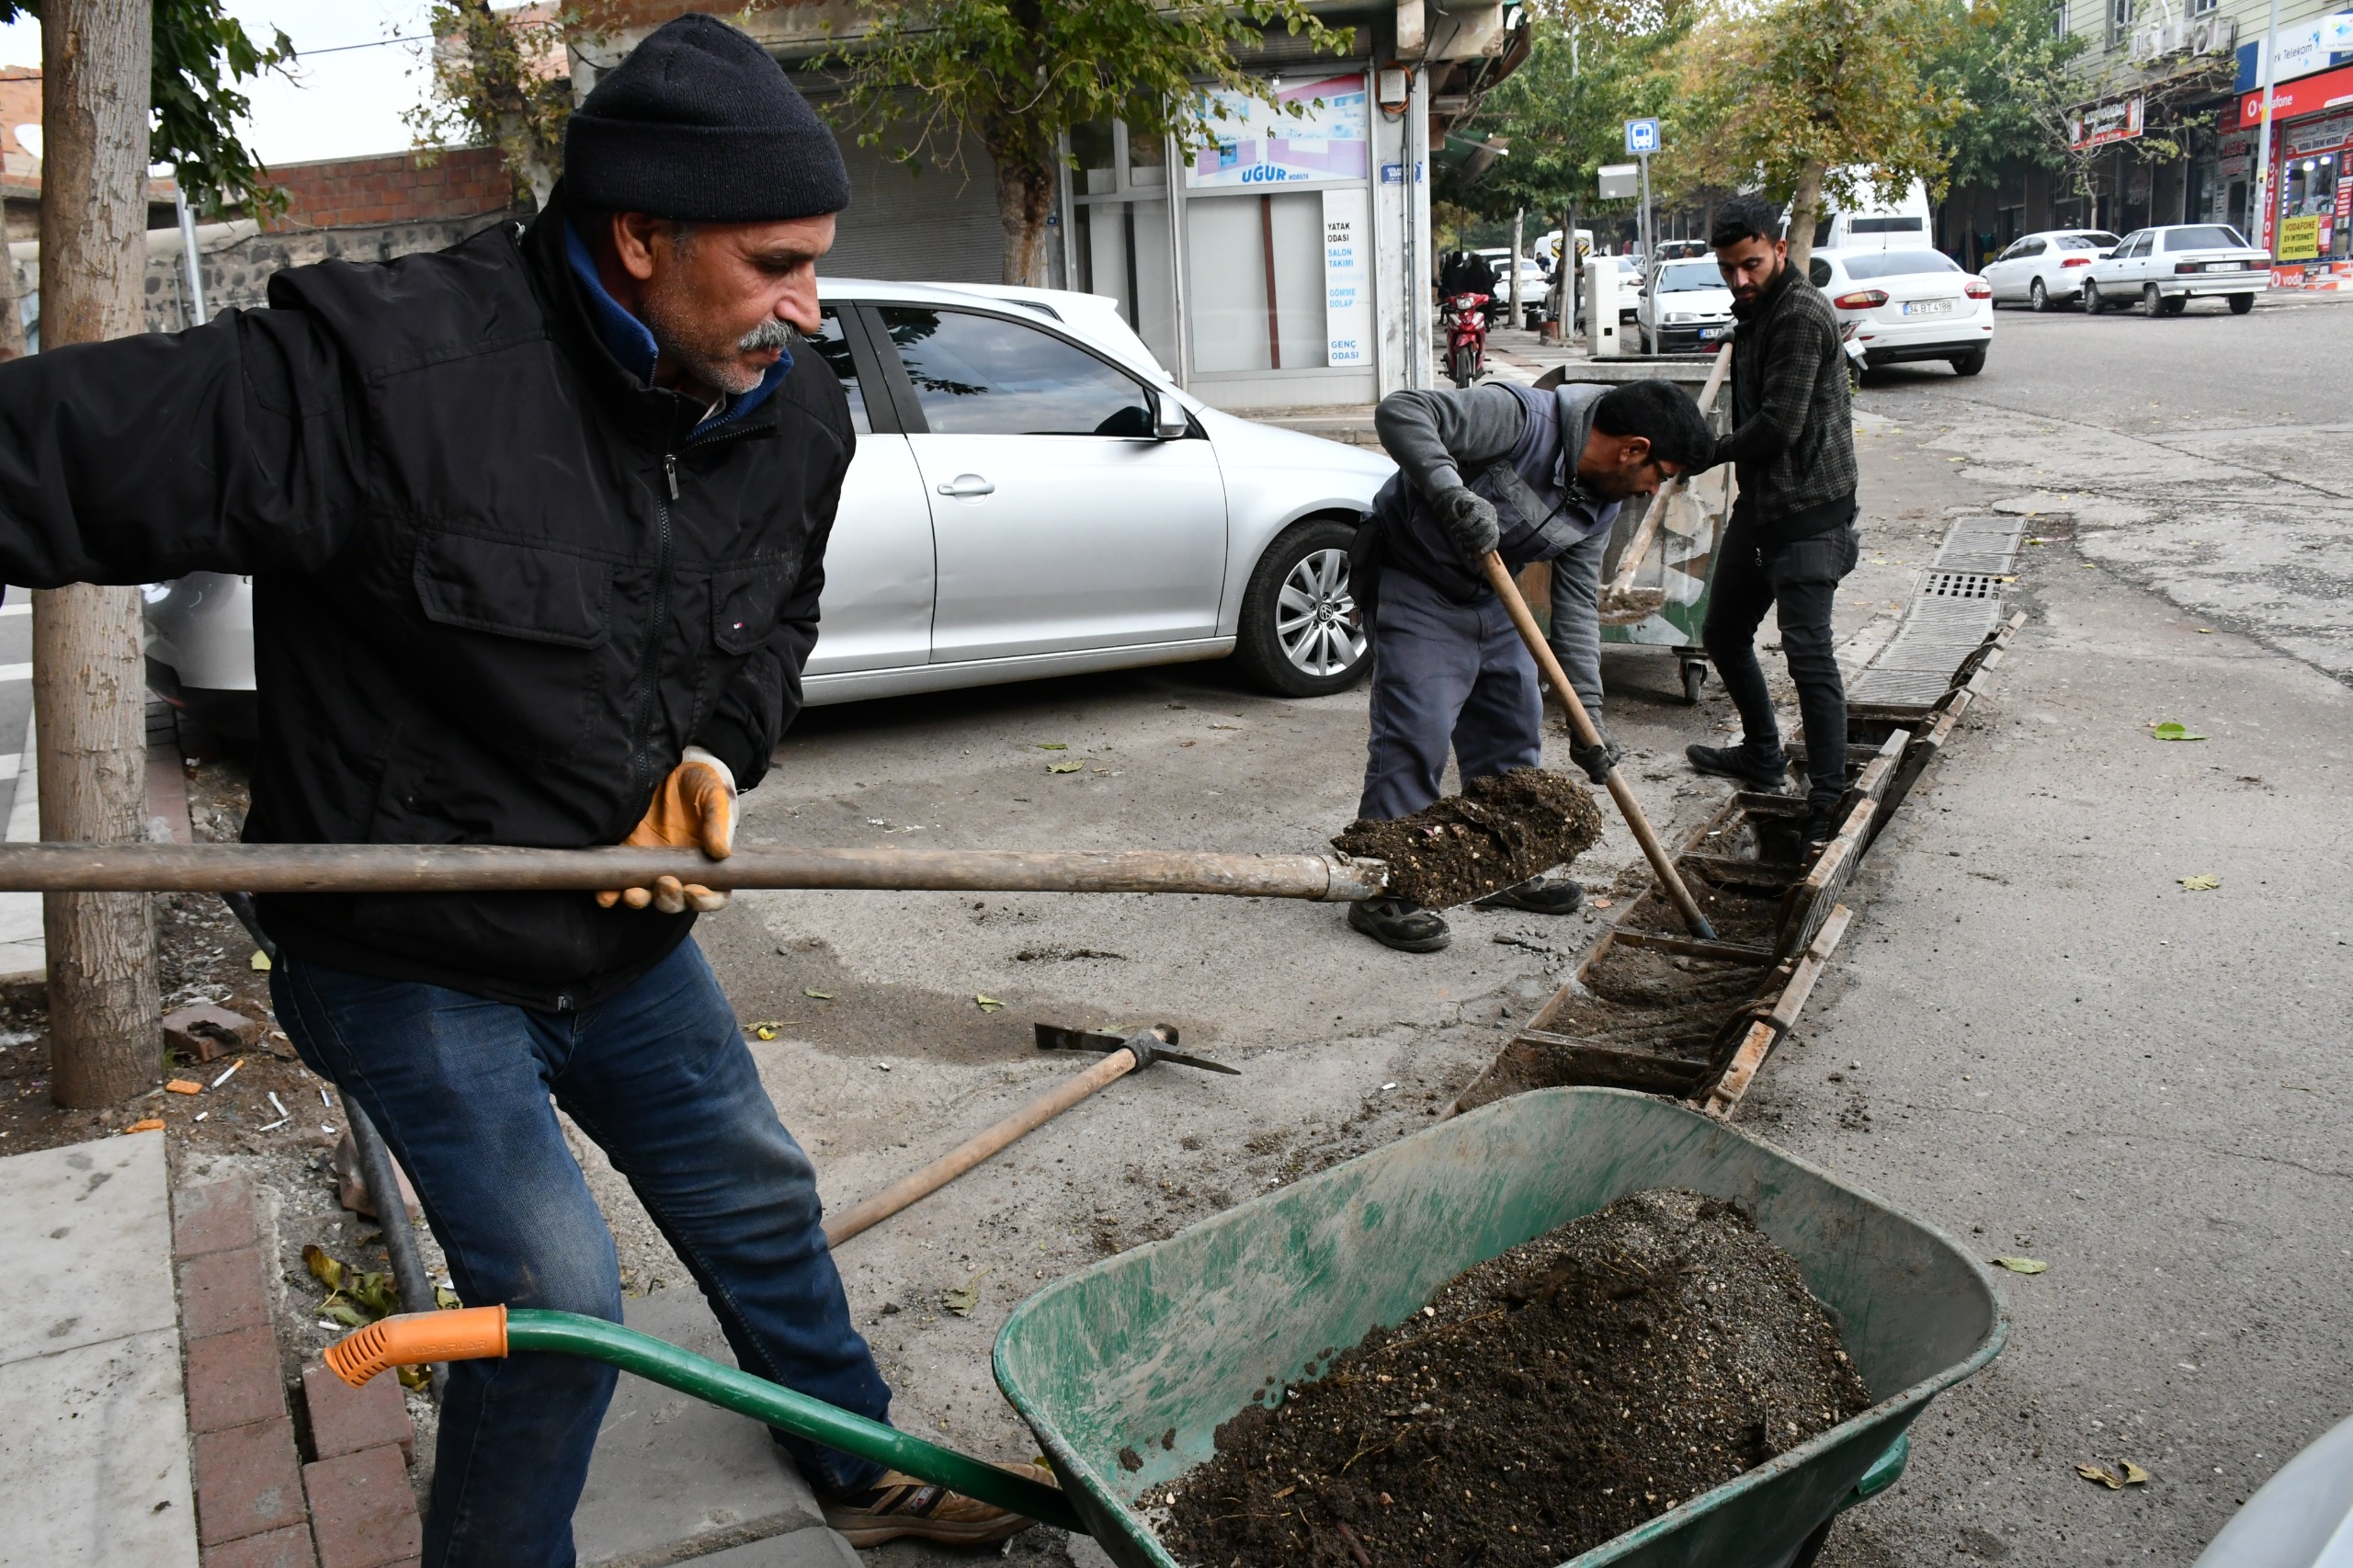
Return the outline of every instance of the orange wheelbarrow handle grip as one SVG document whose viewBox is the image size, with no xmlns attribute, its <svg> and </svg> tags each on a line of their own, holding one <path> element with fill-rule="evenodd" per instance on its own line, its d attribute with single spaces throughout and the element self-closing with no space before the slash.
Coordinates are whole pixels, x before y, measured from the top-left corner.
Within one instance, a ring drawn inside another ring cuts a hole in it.
<svg viewBox="0 0 2353 1568">
<path fill-rule="evenodd" d="M 340 1378 L 357 1388 L 390 1367 L 507 1356 L 506 1308 L 497 1305 L 391 1316 L 349 1334 L 324 1351 L 326 1364 Z"/>
</svg>

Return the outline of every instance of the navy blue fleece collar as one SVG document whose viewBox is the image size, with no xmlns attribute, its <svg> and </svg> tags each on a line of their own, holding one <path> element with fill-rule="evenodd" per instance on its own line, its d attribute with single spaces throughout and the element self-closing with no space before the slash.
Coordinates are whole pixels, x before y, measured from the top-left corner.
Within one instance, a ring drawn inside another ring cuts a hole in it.
<svg viewBox="0 0 2353 1568">
<path fill-rule="evenodd" d="M 651 387 L 659 350 L 651 331 L 610 296 L 598 277 L 594 257 L 567 217 L 564 223 L 566 255 L 599 339 L 617 361 L 641 382 Z M 753 390 L 729 398 L 722 408 L 699 423 L 692 433 L 696 437 L 740 419 L 764 403 L 792 368 L 793 359 L 789 347 Z"/>
</svg>

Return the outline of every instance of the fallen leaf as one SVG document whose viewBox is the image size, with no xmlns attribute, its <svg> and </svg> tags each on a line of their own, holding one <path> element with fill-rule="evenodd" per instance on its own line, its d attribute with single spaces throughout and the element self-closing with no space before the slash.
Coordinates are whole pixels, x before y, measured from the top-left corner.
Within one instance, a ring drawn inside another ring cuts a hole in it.
<svg viewBox="0 0 2353 1568">
<path fill-rule="evenodd" d="M 2145 1485 L 2151 1478 L 2151 1472 L 2131 1461 L 2122 1461 L 2123 1483 L 2128 1485 Z"/>
<path fill-rule="evenodd" d="M 430 1384 L 430 1372 L 427 1367 L 414 1365 L 405 1365 L 396 1369 L 398 1378 L 404 1387 L 413 1391 L 423 1391 Z"/>
<path fill-rule="evenodd" d="M 2045 1261 L 2021 1256 L 1998 1256 L 1988 1260 L 1994 1264 L 2012 1272 L 2024 1275 L 2038 1275 L 2047 1272 L 2049 1266 Z"/>
<path fill-rule="evenodd" d="M 203 1085 L 199 1083 L 183 1079 L 174 1079 L 167 1082 L 165 1086 L 166 1092 L 176 1094 L 192 1096 L 201 1092 Z"/>
<path fill-rule="evenodd" d="M 1046 770 L 1051 774 L 1064 774 L 1081 771 L 1086 765 L 1081 760 L 1074 760 L 1051 762 Z"/>
<path fill-rule="evenodd" d="M 2212 629 L 2209 628 L 2200 627 L 2194 629 L 2198 634 L 2212 634 Z"/>
<path fill-rule="evenodd" d="M 126 1134 L 164 1130 L 165 1125 L 162 1118 L 149 1118 L 132 1123 L 123 1130 Z"/>
<path fill-rule="evenodd" d="M 1600 909 L 1608 909 L 1613 907 L 1613 902 L 1607 898 L 1596 897 L 1589 901 L 1594 908 Z"/>
<path fill-rule="evenodd" d="M 2222 885 L 2222 878 L 2213 874 L 2198 874 L 2177 879 L 2181 886 L 2187 891 L 2214 891 Z"/>
<path fill-rule="evenodd" d="M 829 1000 L 834 999 L 833 994 L 825 993 L 811 987 L 803 986 L 802 994 L 806 997 L 818 1000 Z"/>
<path fill-rule="evenodd" d="M 440 1310 L 458 1310 L 463 1305 L 460 1299 L 450 1288 L 437 1285 L 434 1289 L 434 1296 L 437 1308 Z"/>
<path fill-rule="evenodd" d="M 958 1316 L 969 1316 L 977 1307 L 979 1298 L 978 1282 L 982 1274 L 976 1274 L 961 1285 L 949 1288 L 942 1292 L 940 1300 L 944 1309 Z"/>
<path fill-rule="evenodd" d="M 332 1290 L 341 1290 L 345 1276 L 344 1266 L 314 1243 L 303 1246 L 301 1256 L 310 1273 Z"/>
<path fill-rule="evenodd" d="M 2102 1484 L 2111 1490 L 2121 1489 L 2124 1483 L 2105 1468 L 2096 1465 L 2078 1464 L 2074 1467 L 2084 1479 Z"/>
<path fill-rule="evenodd" d="M 357 1328 L 367 1326 L 372 1321 L 347 1301 L 331 1300 L 319 1309 L 321 1315 L 347 1327 Z"/>
<path fill-rule="evenodd" d="M 1004 1006 L 1001 1001 L 989 997 L 984 994 L 976 994 L 974 998 L 976 1004 L 985 1012 L 991 1012 Z"/>
<path fill-rule="evenodd" d="M 1066 743 L 1039 743 L 1036 749 L 1053 751 L 1063 751 L 1067 750 Z"/>
<path fill-rule="evenodd" d="M 271 960 L 266 952 L 257 949 L 252 954 L 249 960 L 249 968 L 256 971 L 268 971 L 271 968 Z"/>
<path fill-rule="evenodd" d="M 2152 724 L 2151 731 L 2153 737 L 2162 741 L 2177 742 L 2191 742 L 2203 741 L 2209 738 L 2206 734 L 2190 732 L 2182 723 L 2168 721 Z"/>
<path fill-rule="evenodd" d="M 776 1037 L 776 1031 L 773 1028 L 764 1025 L 756 1027 L 754 1032 L 757 1039 L 764 1041 L 772 1041 Z"/>
</svg>

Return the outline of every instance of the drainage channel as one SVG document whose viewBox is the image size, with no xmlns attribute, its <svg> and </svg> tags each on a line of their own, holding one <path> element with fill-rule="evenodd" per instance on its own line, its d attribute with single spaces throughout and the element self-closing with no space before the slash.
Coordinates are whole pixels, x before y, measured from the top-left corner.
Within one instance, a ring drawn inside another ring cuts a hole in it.
<svg viewBox="0 0 2353 1568">
<path fill-rule="evenodd" d="M 1540 1009 L 1457 1099 L 1449 1115 L 1533 1088 L 1577 1085 L 1624 1087 L 1677 1098 L 1717 1118 L 1729 1118 L 1770 1051 L 1787 1034 L 1857 912 L 1842 900 L 1865 853 L 1953 733 L 2026 618 L 2004 615 L 2003 595 L 2021 541 L 2023 520 L 1998 517 L 1958 519 L 1919 580 L 1896 633 L 1848 686 L 1849 779 L 1836 835 L 1810 856 L 1803 839 L 1804 801 L 1794 795 L 1737 792 L 1688 835 L 1677 853 L 1677 868 L 1723 939 L 1692 941 L 1654 884 L 1639 896 L 1584 959 L 1570 982 Z"/>
</svg>

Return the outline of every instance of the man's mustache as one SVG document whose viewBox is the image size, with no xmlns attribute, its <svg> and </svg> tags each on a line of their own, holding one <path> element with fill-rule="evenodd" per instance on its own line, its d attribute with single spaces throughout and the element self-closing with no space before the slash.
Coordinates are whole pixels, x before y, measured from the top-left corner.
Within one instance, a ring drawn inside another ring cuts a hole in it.
<svg viewBox="0 0 2353 1568">
<path fill-rule="evenodd" d="M 738 339 L 735 347 L 739 352 L 751 353 L 785 349 L 789 345 L 789 326 L 781 318 L 771 315 Z"/>
</svg>

